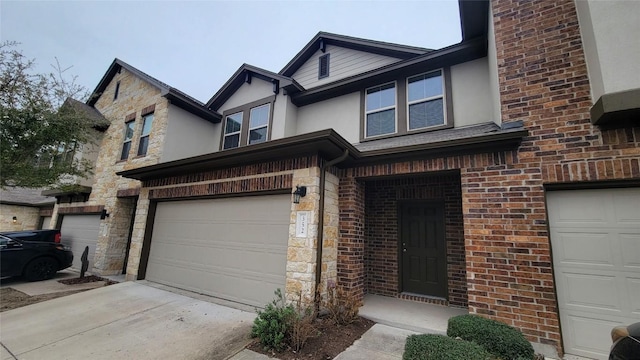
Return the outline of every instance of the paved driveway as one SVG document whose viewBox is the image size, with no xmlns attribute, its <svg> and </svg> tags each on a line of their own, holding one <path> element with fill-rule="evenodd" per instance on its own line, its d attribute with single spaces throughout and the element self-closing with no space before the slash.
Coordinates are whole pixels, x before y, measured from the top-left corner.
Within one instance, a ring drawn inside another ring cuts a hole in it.
<svg viewBox="0 0 640 360">
<path fill-rule="evenodd" d="M 125 282 L 40 303 L 5 312 L 0 315 L 1 360 L 28 359 L 224 359 L 238 351 L 248 342 L 248 336 L 255 314 L 210 303 L 135 282 Z"/>
</svg>

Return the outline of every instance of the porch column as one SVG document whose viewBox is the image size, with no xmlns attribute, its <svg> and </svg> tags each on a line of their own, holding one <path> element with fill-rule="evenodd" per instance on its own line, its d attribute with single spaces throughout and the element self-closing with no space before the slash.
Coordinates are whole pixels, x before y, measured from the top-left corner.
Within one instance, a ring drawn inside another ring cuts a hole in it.
<svg viewBox="0 0 640 360">
<path fill-rule="evenodd" d="M 364 262 L 364 248 L 365 240 L 364 233 L 365 211 L 365 185 L 353 177 L 349 175 L 340 179 L 339 188 L 339 213 L 340 217 L 339 226 L 339 234 L 337 270 L 338 285 L 359 299 L 363 299 L 364 293 L 365 269 Z"/>
<path fill-rule="evenodd" d="M 136 210 L 132 233 L 126 272 L 126 281 L 137 280 L 141 258 L 145 231 L 150 231 L 153 229 L 146 229 L 150 202 L 149 197 L 149 189 L 143 187 L 140 192 L 136 208 Z"/>
</svg>

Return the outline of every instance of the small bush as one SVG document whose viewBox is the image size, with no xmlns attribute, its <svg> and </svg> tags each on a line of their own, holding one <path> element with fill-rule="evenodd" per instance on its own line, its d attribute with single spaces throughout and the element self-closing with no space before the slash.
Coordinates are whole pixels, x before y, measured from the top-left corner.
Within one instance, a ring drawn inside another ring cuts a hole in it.
<svg viewBox="0 0 640 360">
<path fill-rule="evenodd" d="M 534 359 L 534 351 L 531 345 L 520 331 L 506 324 L 493 320 L 487 319 L 474 315 L 461 315 L 449 319 L 447 333 L 447 335 L 454 338 L 459 337 L 465 340 L 474 342 L 484 347 L 487 351 L 504 360 L 515 360 Z"/>
<path fill-rule="evenodd" d="M 309 338 L 316 336 L 318 332 L 314 325 L 317 314 L 314 307 L 309 299 L 303 299 L 302 294 L 299 294 L 298 300 L 296 302 L 295 311 L 289 320 L 290 333 L 288 337 L 290 341 L 290 345 L 294 351 L 298 351 L 303 348 Z"/>
<path fill-rule="evenodd" d="M 256 318 L 252 327 L 251 336 L 258 338 L 260 342 L 265 348 L 270 350 L 281 351 L 287 347 L 288 336 L 290 335 L 291 318 L 295 315 L 295 308 L 291 305 L 286 305 L 284 296 L 279 288 L 274 293 L 277 298 L 267 305 L 263 311 L 258 310 Z"/>
<path fill-rule="evenodd" d="M 487 352 L 484 348 L 477 344 L 440 335 L 426 334 L 428 335 L 412 335 L 407 338 L 403 355 L 403 360 L 488 360 L 492 359 L 491 354 Z"/>
<path fill-rule="evenodd" d="M 333 284 L 329 284 L 327 288 L 327 297 L 326 301 L 323 301 L 323 307 L 327 309 L 329 317 L 334 324 L 341 325 L 346 325 L 352 323 L 358 319 L 359 308 L 361 307 L 362 303 L 351 293 L 347 292 L 341 288 L 338 287 Z"/>
</svg>

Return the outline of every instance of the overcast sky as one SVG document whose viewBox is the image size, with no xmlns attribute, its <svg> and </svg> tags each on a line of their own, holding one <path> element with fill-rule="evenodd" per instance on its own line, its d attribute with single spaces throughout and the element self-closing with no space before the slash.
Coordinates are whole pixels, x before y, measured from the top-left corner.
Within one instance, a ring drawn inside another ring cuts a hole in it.
<svg viewBox="0 0 640 360">
<path fill-rule="evenodd" d="M 0 5 L 0 39 L 21 42 L 20 48 L 26 56 L 37 60 L 37 72 L 49 72 L 57 56 L 62 66 L 73 66 L 68 72 L 78 76 L 78 82 L 90 90 L 94 89 L 112 61 L 116 57 L 172 86 L 206 102 L 242 64 L 246 63 L 277 72 L 319 31 L 436 49 L 457 43 L 461 40 L 458 6 L 456 0 L 383 1 L 112 1 L 13 1 L 1 0 Z"/>
</svg>

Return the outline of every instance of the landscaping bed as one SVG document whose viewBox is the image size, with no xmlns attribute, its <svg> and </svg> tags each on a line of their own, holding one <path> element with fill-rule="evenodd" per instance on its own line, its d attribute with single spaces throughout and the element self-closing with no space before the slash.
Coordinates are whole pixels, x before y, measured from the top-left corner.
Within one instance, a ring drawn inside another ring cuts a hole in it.
<svg viewBox="0 0 640 360">
<path fill-rule="evenodd" d="M 88 290 L 89 289 L 74 290 L 37 295 L 31 296 L 12 288 L 7 287 L 0 289 L 0 312 L 2 312 L 45 301 L 61 297 L 70 295 Z"/>
<path fill-rule="evenodd" d="M 336 325 L 328 317 L 316 319 L 314 326 L 318 331 L 317 336 L 310 338 L 301 350 L 296 352 L 291 349 L 286 349 L 281 352 L 275 352 L 264 349 L 257 339 L 252 342 L 247 348 L 253 351 L 284 360 L 308 359 L 309 360 L 323 360 L 332 359 L 345 350 L 364 334 L 370 328 L 375 324 L 373 321 L 360 317 L 351 324 L 343 325 Z"/>
<path fill-rule="evenodd" d="M 91 276 L 87 276 L 80 278 L 81 277 L 58 280 L 58 282 L 67 285 L 83 284 L 87 283 L 96 282 L 101 282 L 99 281 L 105 282 L 105 286 L 110 285 L 117 284 L 118 282 L 117 281 L 113 281 L 108 279 L 93 275 L 89 275 Z"/>
</svg>

